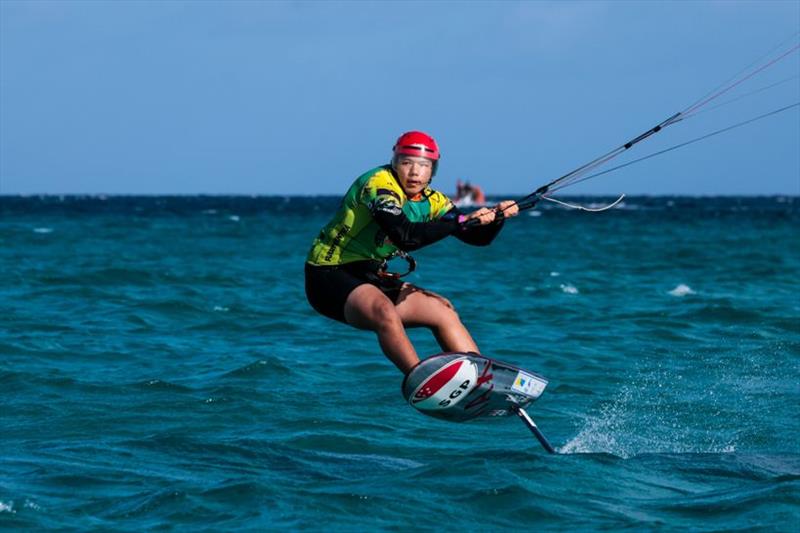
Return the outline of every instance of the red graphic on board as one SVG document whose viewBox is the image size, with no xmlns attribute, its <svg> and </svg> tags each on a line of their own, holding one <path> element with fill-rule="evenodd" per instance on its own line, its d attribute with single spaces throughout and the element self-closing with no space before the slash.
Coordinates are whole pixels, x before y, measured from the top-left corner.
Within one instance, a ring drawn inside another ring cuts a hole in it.
<svg viewBox="0 0 800 533">
<path fill-rule="evenodd" d="M 455 376 L 465 361 L 456 361 L 444 367 L 427 381 L 421 387 L 415 394 L 413 398 L 413 404 L 422 401 L 432 396 L 437 392 Z"/>
</svg>

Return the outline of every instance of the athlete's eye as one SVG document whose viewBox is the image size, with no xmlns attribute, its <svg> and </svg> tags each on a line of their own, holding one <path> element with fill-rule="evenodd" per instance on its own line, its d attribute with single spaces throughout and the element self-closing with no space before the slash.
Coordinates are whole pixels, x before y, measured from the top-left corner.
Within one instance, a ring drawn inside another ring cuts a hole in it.
<svg viewBox="0 0 800 533">
<path fill-rule="evenodd" d="M 420 168 L 428 169 L 432 168 L 432 162 L 429 160 L 421 158 L 416 159 L 410 158 L 404 158 L 399 160 L 398 165 L 407 168 L 409 168 L 416 164 Z"/>
</svg>

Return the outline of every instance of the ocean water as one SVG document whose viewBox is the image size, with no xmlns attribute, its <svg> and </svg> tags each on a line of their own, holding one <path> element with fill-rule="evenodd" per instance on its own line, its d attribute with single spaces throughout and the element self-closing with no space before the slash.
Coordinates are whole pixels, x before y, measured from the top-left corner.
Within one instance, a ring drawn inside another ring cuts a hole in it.
<svg viewBox="0 0 800 533">
<path fill-rule="evenodd" d="M 798 197 L 732 198 L 629 198 L 620 207 L 597 215 L 548 206 L 510 221 L 492 246 L 475 249 L 450 238 L 415 254 L 420 267 L 408 280 L 449 297 L 485 354 L 544 374 L 551 384 L 530 412 L 561 454 L 548 456 L 518 419 L 491 419 L 455 424 L 426 417 L 403 403 L 400 375 L 380 352 L 373 335 L 318 317 L 304 301 L 302 266 L 308 245 L 338 204 L 336 198 L 158 197 L 1 197 L 0 214 L 0 529 L 235 531 L 273 529 L 350 530 L 579 530 L 612 529 L 797 531 L 800 520 L 800 205 Z M 439 351 L 429 331 L 412 330 L 412 339 L 423 356 Z"/>
</svg>

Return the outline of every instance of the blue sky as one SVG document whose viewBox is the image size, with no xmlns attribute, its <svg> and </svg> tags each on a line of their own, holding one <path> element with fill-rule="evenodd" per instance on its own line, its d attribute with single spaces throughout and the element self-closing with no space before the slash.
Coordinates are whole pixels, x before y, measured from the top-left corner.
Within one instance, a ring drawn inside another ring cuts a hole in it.
<svg viewBox="0 0 800 533">
<path fill-rule="evenodd" d="M 719 2 L 271 2 L 27 1 L 1 0 L 0 5 L 0 194 L 73 193 L 140 194 L 341 194 L 359 173 L 387 161 L 396 136 L 410 128 L 425 130 L 437 137 L 444 157 L 433 185 L 452 193 L 456 178 L 471 179 L 492 194 L 525 193 L 622 143 L 693 102 L 800 29 L 800 1 Z M 577 194 L 800 194 L 800 112 L 796 109 L 565 190 Z M 795 53 L 742 87 L 734 96 L 789 78 L 774 88 L 676 125 L 637 146 L 626 158 L 638 157 L 800 99 L 800 53 Z"/>
</svg>

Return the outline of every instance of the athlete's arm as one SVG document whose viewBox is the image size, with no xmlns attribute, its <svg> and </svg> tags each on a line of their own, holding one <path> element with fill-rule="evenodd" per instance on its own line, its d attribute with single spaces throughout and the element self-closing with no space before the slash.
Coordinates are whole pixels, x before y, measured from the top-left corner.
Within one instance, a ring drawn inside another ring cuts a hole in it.
<svg viewBox="0 0 800 533">
<path fill-rule="evenodd" d="M 387 200 L 371 202 L 370 211 L 374 219 L 396 247 L 404 251 L 412 251 L 441 240 L 459 229 L 458 215 L 448 213 L 438 219 L 427 222 L 411 222 L 403 212 L 401 207 L 397 203 Z"/>
<path fill-rule="evenodd" d="M 495 216 L 495 220 L 489 224 L 470 226 L 461 225 L 454 235 L 461 241 L 471 245 L 480 246 L 486 246 L 490 244 L 499 233 L 503 226 L 504 222 L 504 218 L 502 214 L 499 216 Z M 444 217 L 453 216 L 457 219 L 464 214 L 456 206 L 449 210 Z"/>
<path fill-rule="evenodd" d="M 488 223 L 485 221 L 478 225 L 461 226 L 461 229 L 455 233 L 456 237 L 469 244 L 479 246 L 485 246 L 491 243 L 503 227 L 504 220 L 517 215 L 519 211 L 515 201 L 509 200 L 498 203 L 493 209 L 482 208 L 466 216 L 467 220 L 476 218 L 483 219 L 488 215 L 493 215 Z M 453 213 L 457 216 L 463 216 L 455 206 L 446 215 Z"/>
</svg>

